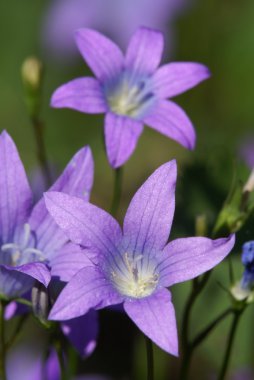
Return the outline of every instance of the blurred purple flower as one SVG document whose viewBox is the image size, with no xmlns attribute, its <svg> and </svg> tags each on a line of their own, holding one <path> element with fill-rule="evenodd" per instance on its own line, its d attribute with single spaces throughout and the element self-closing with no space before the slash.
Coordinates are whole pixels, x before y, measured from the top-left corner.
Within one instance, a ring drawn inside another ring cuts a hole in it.
<svg viewBox="0 0 254 380">
<path fill-rule="evenodd" d="M 254 167 L 254 138 L 252 135 L 251 137 L 244 139 L 240 145 L 239 154 L 241 158 L 250 169 L 253 169 Z"/>
<path fill-rule="evenodd" d="M 175 203 L 176 162 L 172 161 L 163 165 L 153 173 L 135 194 L 129 206 L 124 220 L 123 233 L 118 223 L 112 216 L 95 206 L 76 198 L 65 194 L 54 192 L 49 192 L 45 194 L 47 208 L 58 224 L 74 243 L 87 246 L 87 250 L 93 252 L 94 257 L 93 264 L 82 269 L 70 280 L 56 301 L 48 318 L 55 320 L 64 320 L 86 314 L 91 308 L 99 309 L 112 305 L 123 303 L 124 310 L 140 329 L 146 335 L 164 350 L 174 355 L 178 355 L 178 341 L 174 307 L 171 301 L 171 294 L 166 288 L 174 284 L 191 279 L 214 267 L 229 253 L 234 244 L 234 235 L 224 239 L 213 240 L 201 237 L 197 237 L 178 239 L 167 244 L 173 218 Z"/>
<path fill-rule="evenodd" d="M 167 47 L 172 48 L 172 37 L 173 31 L 172 24 L 177 15 L 187 7 L 193 1 L 189 0 L 106 0 L 51 0 L 43 21 L 42 37 L 44 45 L 47 49 L 54 57 L 69 60 L 75 56 L 76 50 L 73 38 L 73 32 L 78 29 L 84 27 L 92 28 L 105 33 L 110 36 L 124 48 L 125 48 L 130 37 L 140 25 L 159 29 L 165 32 L 167 39 Z"/>
<path fill-rule="evenodd" d="M 78 78 L 58 88 L 54 93 L 51 100 L 51 106 L 57 108 L 70 108 L 86 113 L 106 113 L 104 129 L 107 153 L 110 164 L 115 168 L 124 164 L 129 158 L 135 149 L 138 139 L 142 132 L 144 123 L 189 149 L 193 149 L 195 144 L 195 132 L 189 119 L 183 110 L 175 103 L 165 99 L 178 95 L 195 86 L 210 76 L 209 70 L 202 64 L 185 62 L 166 64 L 158 69 L 163 49 L 163 36 L 160 32 L 142 27 L 135 32 L 131 39 L 125 56 L 114 42 L 94 30 L 82 29 L 75 33 L 76 42 L 83 57 L 98 79 L 90 77 Z"/>
<path fill-rule="evenodd" d="M 20 347 L 16 350 L 8 357 L 7 366 L 7 370 L 8 380 L 59 380 L 61 376 L 60 373 L 60 369 L 56 353 L 52 350 L 45 364 L 36 351 L 35 353 L 25 347 Z M 74 380 L 109 380 L 109 378 L 97 375 L 85 375 L 81 376 L 78 376 L 72 379 Z"/>
</svg>

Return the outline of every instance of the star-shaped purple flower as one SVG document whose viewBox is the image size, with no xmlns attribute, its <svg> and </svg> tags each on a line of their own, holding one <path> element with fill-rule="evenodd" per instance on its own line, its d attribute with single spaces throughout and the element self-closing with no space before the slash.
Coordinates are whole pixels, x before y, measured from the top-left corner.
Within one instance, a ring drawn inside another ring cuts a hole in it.
<svg viewBox="0 0 254 380">
<path fill-rule="evenodd" d="M 167 99 L 182 93 L 208 78 L 210 74 L 207 68 L 203 64 L 185 62 L 166 64 L 158 69 L 163 50 L 163 35 L 158 31 L 142 27 L 135 32 L 130 40 L 125 57 L 119 48 L 110 40 L 98 32 L 88 29 L 81 29 L 76 32 L 75 39 L 81 54 L 97 78 L 86 77 L 76 79 L 58 88 L 54 93 L 51 100 L 51 106 L 58 108 L 68 107 L 86 113 L 106 113 L 104 129 L 106 146 L 108 158 L 112 167 L 119 167 L 127 161 L 135 149 L 138 139 L 142 132 L 144 123 L 170 138 L 175 140 L 188 149 L 193 149 L 195 144 L 195 132 L 189 119 L 183 110 L 175 103 Z"/>
<path fill-rule="evenodd" d="M 172 161 L 163 165 L 153 173 L 137 192 L 130 203 L 123 224 L 123 232 L 115 219 L 103 210 L 78 198 L 55 192 L 46 194 L 46 205 L 50 213 L 58 224 L 74 243 L 86 246 L 93 253 L 93 264 L 82 269 L 72 278 L 60 295 L 52 309 L 49 318 L 55 320 L 64 320 L 85 314 L 92 308 L 100 309 L 111 305 L 123 303 L 124 310 L 142 331 L 159 346 L 166 351 L 174 355 L 178 354 L 177 332 L 174 308 L 171 299 L 171 294 L 166 288 L 178 283 L 191 279 L 214 267 L 229 253 L 234 244 L 234 236 L 213 240 L 202 237 L 194 237 L 175 240 L 167 244 L 173 218 L 175 203 L 176 163 Z"/>
<path fill-rule="evenodd" d="M 51 267 L 53 276 L 58 276 L 61 280 L 66 281 L 87 261 L 86 255 L 82 255 L 82 249 L 68 242 L 68 239 L 49 214 L 42 199 L 32 208 L 33 198 L 24 169 L 15 145 L 8 133 L 3 131 L 0 137 L 0 295 L 9 298 L 19 297 L 32 287 L 35 279 L 47 286 L 51 277 L 49 269 Z M 86 147 L 78 152 L 70 162 L 63 173 L 50 189 L 65 192 L 88 200 L 93 181 L 93 163 L 90 148 Z"/>
<path fill-rule="evenodd" d="M 0 136 L 0 296 L 10 299 L 19 297 L 31 289 L 36 280 L 47 286 L 52 276 L 66 282 L 79 270 L 90 263 L 83 249 L 71 243 L 66 235 L 55 222 L 46 209 L 43 198 L 32 208 L 32 195 L 23 166 L 14 143 L 8 133 L 4 131 Z M 72 158 L 62 174 L 50 189 L 60 191 L 79 197 L 84 201 L 88 201 L 93 182 L 93 161 L 91 152 L 89 147 L 84 147 Z M 61 326 L 64 333 L 75 346 L 82 356 L 88 356 L 95 349 L 98 324 L 96 312 L 92 311 L 82 318 L 67 321 Z M 10 303 L 12 308 L 9 317 L 16 313 L 15 303 Z M 84 334 L 78 334 L 81 328 Z"/>
</svg>

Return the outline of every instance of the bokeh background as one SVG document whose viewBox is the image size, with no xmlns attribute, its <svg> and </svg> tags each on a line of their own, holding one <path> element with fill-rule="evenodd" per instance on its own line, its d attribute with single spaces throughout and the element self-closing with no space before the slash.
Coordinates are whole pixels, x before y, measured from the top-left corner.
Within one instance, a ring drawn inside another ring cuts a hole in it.
<svg viewBox="0 0 254 380">
<path fill-rule="evenodd" d="M 139 141 L 137 149 L 124 168 L 124 184 L 119 219 L 121 219 L 134 192 L 153 170 L 163 163 L 173 158 L 177 159 L 179 168 L 176 215 L 171 237 L 194 235 L 195 218 L 199 213 L 207 216 L 210 230 L 228 192 L 234 175 L 241 181 L 246 181 L 250 169 L 238 158 L 239 146 L 244 138 L 254 133 L 254 0 L 185 0 L 185 8 L 174 17 L 169 17 L 165 30 L 168 42 L 164 60 L 201 62 L 209 66 L 213 77 L 198 87 L 176 98 L 177 103 L 183 107 L 195 125 L 197 136 L 197 146 L 195 152 L 190 152 L 147 127 Z M 32 178 L 38 169 L 35 141 L 25 105 L 20 70 L 23 62 L 29 55 L 37 55 L 44 63 L 45 67 L 41 116 L 46 126 L 45 135 L 47 152 L 50 162 L 60 171 L 78 149 L 87 143 L 92 147 L 95 163 L 95 181 L 91 201 L 108 210 L 110 206 L 113 187 L 113 172 L 108 163 L 104 152 L 102 135 L 103 117 L 95 115 L 90 116 L 66 109 L 58 110 L 49 108 L 50 95 L 59 85 L 76 77 L 89 74 L 89 70 L 78 53 L 70 59 L 48 49 L 45 43 L 45 22 L 49 8 L 54 1 L 38 0 L 9 0 L 0 2 L 0 115 L 1 129 L 7 129 L 15 140 L 26 168 Z M 145 348 L 142 336 L 127 318 L 120 313 L 105 310 L 101 315 L 101 331 L 97 349 L 91 357 L 78 365 L 78 370 L 87 373 L 102 373 L 117 379 L 144 379 L 146 371 Z M 193 334 L 204 326 L 229 304 L 228 296 L 217 283 L 229 286 L 227 263 L 222 263 L 215 271 L 212 279 L 196 306 L 192 322 Z M 192 379 L 213 379 L 220 365 L 230 321 L 230 316 L 196 352 L 191 369 Z M 252 371 L 254 352 L 254 307 L 250 306 L 242 317 L 233 352 L 229 378 L 240 370 Z M 180 359 L 174 359 L 155 347 L 156 380 L 176 379 Z M 236 276 L 240 278 L 242 271 L 239 257 L 242 242 L 254 239 L 254 219 L 250 219 L 242 232 L 238 234 L 238 242 L 232 255 Z M 36 352 L 46 339 L 45 334 L 31 318 L 19 342 L 26 340 Z M 190 284 L 181 284 L 172 288 L 180 333 L 182 310 Z M 254 378 L 254 371 L 250 378 Z"/>
</svg>

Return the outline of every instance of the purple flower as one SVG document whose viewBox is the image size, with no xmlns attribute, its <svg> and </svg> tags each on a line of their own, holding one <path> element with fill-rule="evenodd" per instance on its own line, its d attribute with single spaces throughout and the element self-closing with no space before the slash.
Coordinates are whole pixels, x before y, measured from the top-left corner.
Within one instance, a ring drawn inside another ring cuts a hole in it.
<svg viewBox="0 0 254 380">
<path fill-rule="evenodd" d="M 246 164 L 251 170 L 254 168 L 254 138 L 253 136 L 249 136 L 249 137 L 244 139 L 241 144 L 240 146 L 239 153 L 240 156 Z"/>
<path fill-rule="evenodd" d="M 104 129 L 107 153 L 110 164 L 115 168 L 124 164 L 129 158 L 135 149 L 138 139 L 142 132 L 144 124 L 175 140 L 188 149 L 193 149 L 195 144 L 195 132 L 189 119 L 183 110 L 175 103 L 165 99 L 183 93 L 209 77 L 209 70 L 201 64 L 187 62 L 166 64 L 158 69 L 163 49 L 163 36 L 160 32 L 142 27 L 135 32 L 131 39 L 125 56 L 113 42 L 101 34 L 93 30 L 83 29 L 76 32 L 75 39 L 78 47 L 83 57 L 98 79 L 89 77 L 79 78 L 59 87 L 54 93 L 51 100 L 51 106 L 58 108 L 68 107 L 86 113 L 106 113 Z"/>
<path fill-rule="evenodd" d="M 216 240 L 200 237 L 177 239 L 167 244 L 173 218 L 175 203 L 176 163 L 172 161 L 163 165 L 153 173 L 137 192 L 130 203 L 123 224 L 123 232 L 115 219 L 104 211 L 78 198 L 55 192 L 45 194 L 46 204 L 49 211 L 59 225 L 74 243 L 86 246 L 94 254 L 93 264 L 82 269 L 72 278 L 60 295 L 52 309 L 49 318 L 53 320 L 64 320 L 86 314 L 91 308 L 99 309 L 112 305 L 122 303 L 125 311 L 128 315 L 145 334 L 164 350 L 174 355 L 178 354 L 177 332 L 174 309 L 171 299 L 171 294 L 166 288 L 178 283 L 191 279 L 214 267 L 229 253 L 234 244 L 234 235 L 229 237 Z"/>
<path fill-rule="evenodd" d="M 5 130 L 0 136 L 0 294 L 7 298 L 16 298 L 30 290 L 36 280 L 47 286 L 52 276 L 66 282 L 79 270 L 90 263 L 84 250 L 78 246 L 71 243 L 66 235 L 57 225 L 46 209 L 44 199 L 41 199 L 32 209 L 32 196 L 23 166 L 14 143 Z M 93 181 L 93 161 L 90 148 L 86 147 L 78 152 L 69 163 L 62 174 L 52 186 L 50 190 L 62 191 L 79 197 L 84 201 L 88 201 Z M 82 356 L 87 356 L 92 352 L 95 346 L 98 324 L 96 313 L 93 311 L 75 321 L 66 321 L 62 328 L 65 334 L 78 350 Z M 15 306 L 12 302 L 6 316 L 10 318 L 16 311 Z M 76 330 L 82 328 L 83 335 L 78 334 Z M 22 313 L 26 310 L 21 309 Z"/>
<path fill-rule="evenodd" d="M 52 350 L 46 362 L 43 361 L 41 356 L 37 353 L 32 352 L 35 350 L 30 350 L 26 347 L 21 346 L 16 350 L 8 357 L 7 366 L 7 374 L 9 380 L 51 380 L 59 380 L 61 376 L 60 369 L 56 353 Z M 84 375 L 73 378 L 73 380 L 110 380 L 98 375 Z"/>
<path fill-rule="evenodd" d="M 119 1 L 113 0 L 54 0 L 50 2 L 43 23 L 42 38 L 47 49 L 57 58 L 72 59 L 76 52 L 75 45 L 73 39 L 73 32 L 79 28 L 84 27 L 94 28 L 107 33 L 113 37 L 121 46 L 125 47 L 130 37 L 140 25 L 159 29 L 165 31 L 168 46 L 173 33 L 173 29 L 171 25 L 176 16 L 192 2 L 188 0 L 149 0 L 123 0 Z M 173 43 L 170 43 L 171 48 Z"/>
</svg>

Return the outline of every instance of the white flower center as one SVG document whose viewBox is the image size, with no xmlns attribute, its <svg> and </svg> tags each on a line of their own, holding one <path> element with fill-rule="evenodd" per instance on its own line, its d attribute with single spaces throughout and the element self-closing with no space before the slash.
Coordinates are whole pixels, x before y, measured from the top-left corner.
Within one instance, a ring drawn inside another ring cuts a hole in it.
<svg viewBox="0 0 254 380">
<path fill-rule="evenodd" d="M 2 245 L 0 250 L 2 254 L 1 262 L 8 265 L 12 266 L 16 266 L 25 264 L 30 262 L 41 261 L 45 260 L 43 252 L 35 248 L 36 240 L 32 234 L 31 230 L 30 225 L 25 223 L 21 232 L 18 236 L 15 242 L 11 243 L 7 243 Z M 4 256 L 8 253 L 7 257 Z"/>
<path fill-rule="evenodd" d="M 159 274 L 155 271 L 156 266 L 156 262 L 152 259 L 151 262 L 146 262 L 142 254 L 134 258 L 133 258 L 126 252 L 123 257 L 123 262 L 118 262 L 118 266 L 112 267 L 110 274 L 111 280 L 116 289 L 123 295 L 135 298 L 140 298 L 148 296 L 153 293 L 153 292 L 157 286 L 159 279 Z"/>
<path fill-rule="evenodd" d="M 107 101 L 112 112 L 120 115 L 134 117 L 132 118 L 137 118 L 143 115 L 145 112 L 153 102 L 154 96 L 149 87 L 147 80 L 131 81 L 125 75 L 118 81 L 114 85 L 110 85 L 105 89 L 106 97 Z"/>
</svg>

